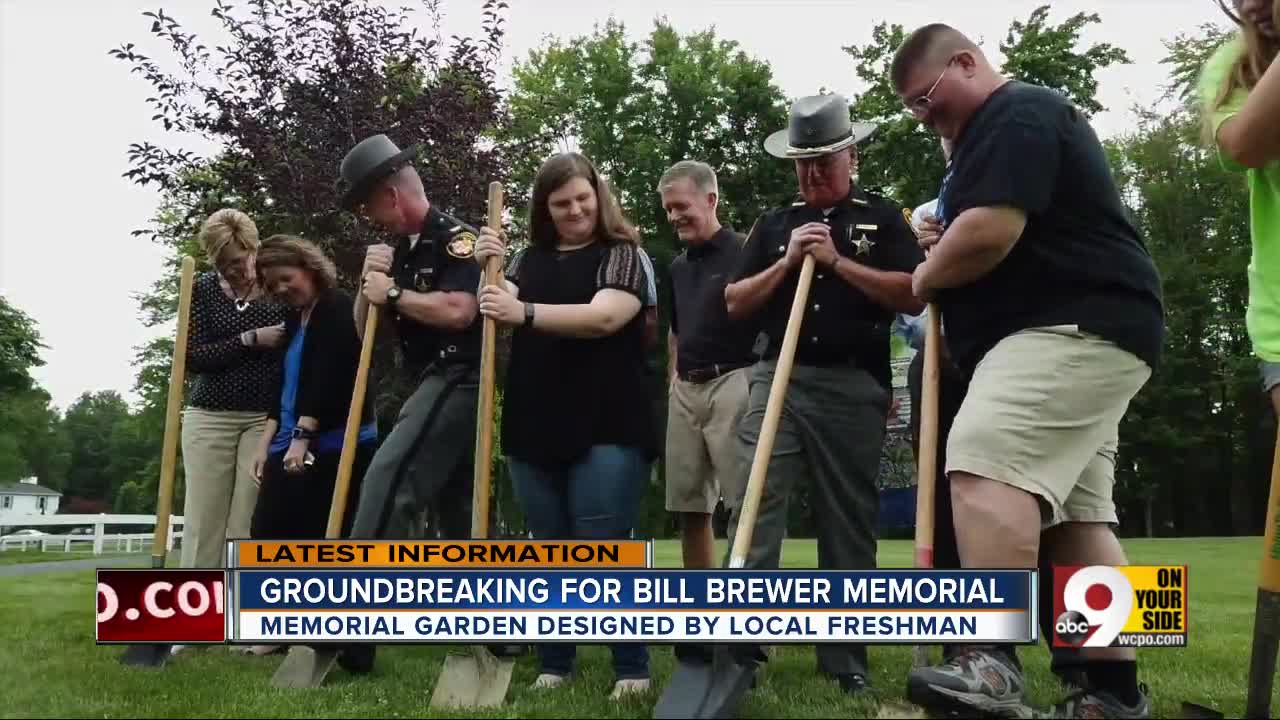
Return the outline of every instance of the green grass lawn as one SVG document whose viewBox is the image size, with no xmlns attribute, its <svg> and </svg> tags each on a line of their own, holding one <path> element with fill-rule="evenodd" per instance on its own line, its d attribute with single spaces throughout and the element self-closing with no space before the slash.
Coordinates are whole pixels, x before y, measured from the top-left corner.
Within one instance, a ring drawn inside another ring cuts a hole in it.
<svg viewBox="0 0 1280 720">
<path fill-rule="evenodd" d="M 48 562 L 68 560 L 106 559 L 135 556 L 142 557 L 140 553 L 129 554 L 121 553 L 107 553 L 95 557 L 90 550 L 80 550 L 68 552 L 60 551 L 45 551 L 33 549 L 28 550 L 14 549 L 7 549 L 0 552 L 0 566 L 20 564 Z"/>
<path fill-rule="evenodd" d="M 434 717 L 427 705 L 447 647 L 395 646 L 382 648 L 374 675 L 354 678 L 336 669 L 323 689 L 281 692 L 269 684 L 280 657 L 243 657 L 220 647 L 187 651 L 156 672 L 120 665 L 121 647 L 94 645 L 94 580 L 92 572 L 57 572 L 0 579 L 0 666 L 3 670 L 0 717 L 141 717 Z M 1255 596 L 1259 538 L 1135 540 L 1125 542 L 1131 564 L 1179 563 L 1189 565 L 1190 637 L 1187 649 L 1140 649 L 1140 678 L 1153 692 L 1155 717 L 1176 717 L 1183 700 L 1217 707 L 1229 717 L 1242 715 Z M 651 717 L 652 707 L 672 667 L 670 649 L 662 647 L 651 650 L 654 688 L 646 695 L 615 703 L 607 698 L 611 683 L 607 648 L 580 648 L 579 676 L 563 688 L 541 692 L 525 689 L 537 674 L 532 655 L 517 663 L 506 706 L 483 713 L 455 713 L 456 717 Z M 813 647 L 780 647 L 740 709 L 739 717 L 875 717 L 882 711 L 874 700 L 850 698 L 816 675 Z M 872 647 L 872 679 L 886 703 L 901 701 L 910 660 L 909 647 Z M 1048 670 L 1048 654 L 1043 645 L 1020 650 L 1028 671 L 1031 699 L 1042 704 L 1055 700 L 1061 692 Z M 881 567 L 910 567 L 911 544 L 905 541 L 884 541 L 879 554 Z M 784 549 L 784 564 L 796 567 L 815 566 L 814 542 L 794 539 Z M 657 545 L 658 564 L 679 566 L 679 544 L 663 541 Z M 1280 695 L 1272 707 L 1280 710 Z"/>
</svg>

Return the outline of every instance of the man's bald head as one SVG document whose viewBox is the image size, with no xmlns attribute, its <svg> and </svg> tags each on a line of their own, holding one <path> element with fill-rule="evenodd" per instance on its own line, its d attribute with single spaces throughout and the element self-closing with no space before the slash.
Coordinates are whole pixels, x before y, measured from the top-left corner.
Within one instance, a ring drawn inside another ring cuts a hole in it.
<svg viewBox="0 0 1280 720">
<path fill-rule="evenodd" d="M 980 48 L 965 35 L 951 26 L 940 23 L 934 23 L 917 29 L 909 35 L 895 53 L 890 70 L 890 79 L 895 90 L 901 92 L 912 70 L 920 66 L 940 67 L 956 54 L 964 50 L 985 61 L 985 57 Z"/>
</svg>

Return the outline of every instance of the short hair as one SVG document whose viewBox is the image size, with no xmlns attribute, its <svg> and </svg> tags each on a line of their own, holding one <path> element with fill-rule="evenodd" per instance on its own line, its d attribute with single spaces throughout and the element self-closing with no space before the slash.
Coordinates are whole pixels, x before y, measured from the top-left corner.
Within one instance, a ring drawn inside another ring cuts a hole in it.
<svg viewBox="0 0 1280 720">
<path fill-rule="evenodd" d="M 264 270 L 271 267 L 293 267 L 309 273 L 318 290 L 323 291 L 336 288 L 338 284 L 337 274 L 335 264 L 315 243 L 299 237 L 277 233 L 266 239 L 262 244 L 256 260 L 256 268 L 260 283 L 264 278 Z"/>
<path fill-rule="evenodd" d="M 951 26 L 941 23 L 933 23 L 919 28 L 911 33 L 895 52 L 890 68 L 890 81 L 895 91 L 901 91 L 909 73 L 915 66 L 963 50 L 969 50 L 981 56 L 982 50 L 966 36 Z"/>
<path fill-rule="evenodd" d="M 712 167 L 706 163 L 694 160 L 683 160 L 676 163 L 666 170 L 659 180 L 658 187 L 660 193 L 673 183 L 683 179 L 689 179 L 699 191 L 707 193 L 718 193 L 718 182 L 716 174 Z"/>
<path fill-rule="evenodd" d="M 218 259 L 232 244 L 248 252 L 253 252 L 259 249 L 259 239 L 258 230 L 252 219 L 245 212 L 232 208 L 223 208 L 210 215 L 203 224 L 198 236 L 199 244 L 212 264 L 217 265 Z"/>
</svg>

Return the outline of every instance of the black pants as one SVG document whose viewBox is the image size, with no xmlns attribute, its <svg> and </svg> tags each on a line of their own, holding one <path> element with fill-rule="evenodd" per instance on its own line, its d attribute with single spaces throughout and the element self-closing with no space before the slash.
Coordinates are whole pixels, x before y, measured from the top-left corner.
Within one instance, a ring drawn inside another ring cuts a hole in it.
<svg viewBox="0 0 1280 720">
<path fill-rule="evenodd" d="M 864 370 L 851 366 L 820 367 L 800 364 L 794 365 L 767 468 L 767 477 L 745 563 L 745 569 L 778 569 L 787 525 L 789 502 L 794 488 L 806 483 L 810 488 L 817 534 L 818 568 L 834 570 L 863 570 L 876 568 L 877 537 L 875 533 L 879 502 L 876 483 L 890 397 L 889 392 Z M 751 470 L 777 362 L 764 360 L 750 368 L 748 406 L 738 428 L 738 450 L 743 472 Z M 871 677 L 866 644 L 821 644 L 815 647 L 819 672 L 833 676 L 855 674 Z M 735 539 L 744 497 L 724 498 L 731 511 L 728 538 Z M 738 658 L 763 660 L 767 657 L 759 646 L 742 644 L 733 649 Z"/>
<path fill-rule="evenodd" d="M 341 455 L 340 450 L 315 454 L 315 463 L 299 473 L 286 472 L 282 465 L 284 452 L 268 456 L 251 524 L 251 537 L 258 539 L 325 539 Z M 340 537 L 346 537 L 351 529 L 365 471 L 376 449 L 375 443 L 369 442 L 357 446 L 352 469 Z"/>
<path fill-rule="evenodd" d="M 968 380 L 959 369 L 947 362 L 942 362 L 939 375 L 937 437 L 937 457 L 934 513 L 935 517 L 933 545 L 935 569 L 957 569 L 961 567 L 954 524 L 949 480 L 945 471 L 947 437 L 968 389 Z M 1048 552 L 1039 553 L 1039 606 L 1038 617 L 1041 635 L 1052 651 L 1052 669 L 1056 672 L 1065 671 L 1084 662 L 1076 648 L 1052 648 L 1053 604 L 1052 564 Z M 921 421 L 924 351 L 916 353 L 908 369 L 908 387 L 911 399 L 911 428 L 913 452 L 918 458 Z M 949 657 L 958 647 L 944 644 L 944 655 Z M 1016 656 L 1016 646 L 1009 646 L 1005 649 Z"/>
<path fill-rule="evenodd" d="M 443 526 L 443 537 L 451 539 L 470 538 L 479 372 L 475 367 L 458 365 L 444 369 L 427 371 L 418 388 L 404 403 L 394 426 L 368 465 L 352 535 L 357 538 L 410 540 L 423 538 L 429 508 L 436 511 L 432 514 Z"/>
</svg>

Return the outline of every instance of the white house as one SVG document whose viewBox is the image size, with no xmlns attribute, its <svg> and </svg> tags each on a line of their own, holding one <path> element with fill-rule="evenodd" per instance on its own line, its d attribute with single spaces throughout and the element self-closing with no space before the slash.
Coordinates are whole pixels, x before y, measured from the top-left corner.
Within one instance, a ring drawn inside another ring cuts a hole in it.
<svg viewBox="0 0 1280 720">
<path fill-rule="evenodd" d="M 34 477 L 23 478 L 19 483 L 0 484 L 0 514 L 56 514 L 62 493 L 38 484 L 38 479 Z"/>
</svg>

